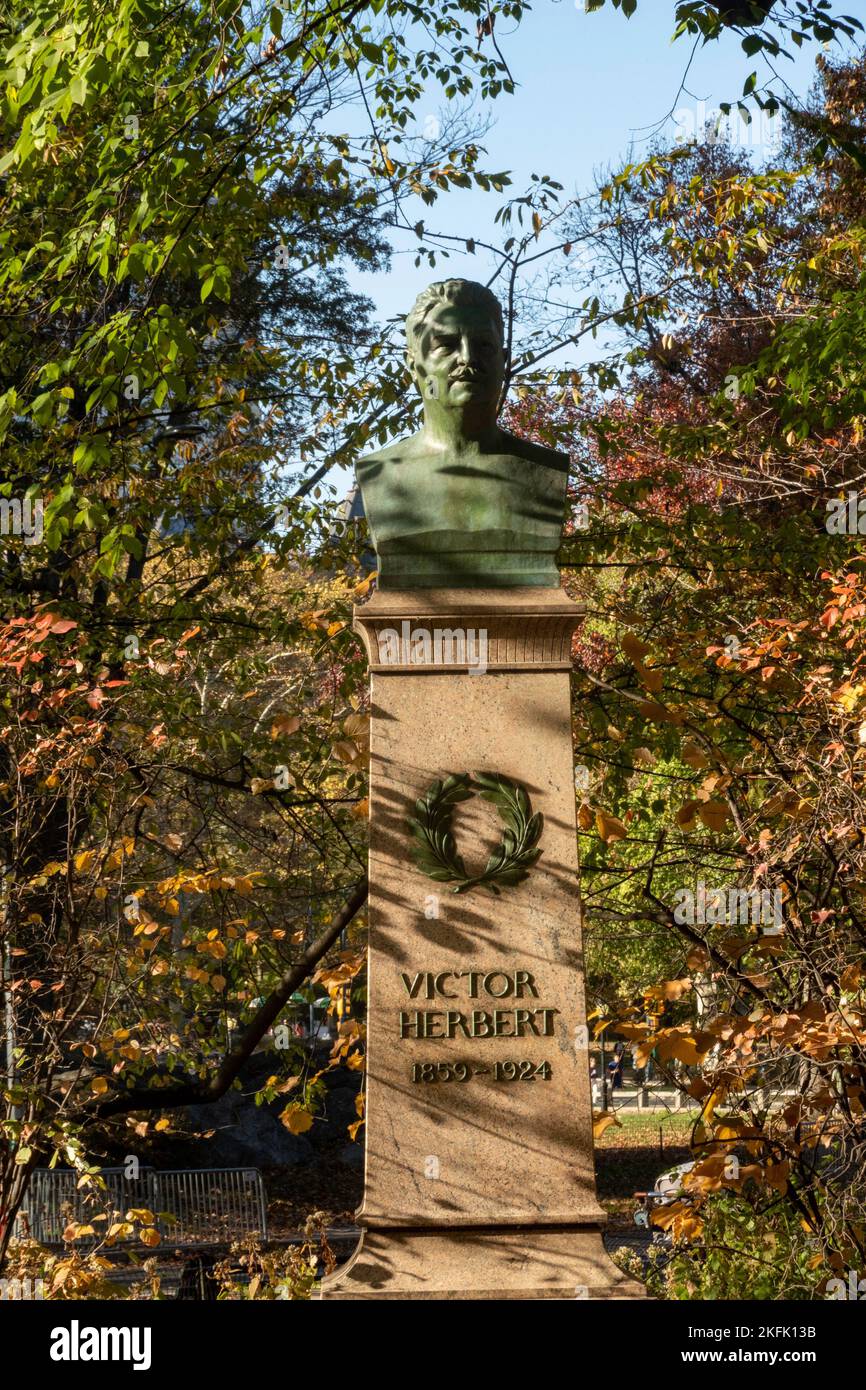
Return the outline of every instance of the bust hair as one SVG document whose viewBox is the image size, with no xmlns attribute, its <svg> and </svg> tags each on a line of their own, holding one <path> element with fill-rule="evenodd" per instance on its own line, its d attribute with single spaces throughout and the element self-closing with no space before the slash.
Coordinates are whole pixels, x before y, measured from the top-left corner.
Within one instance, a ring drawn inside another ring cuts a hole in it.
<svg viewBox="0 0 866 1390">
<path fill-rule="evenodd" d="M 431 284 L 419 294 L 406 319 L 407 357 L 410 367 L 414 367 L 415 356 L 419 340 L 427 318 L 433 310 L 445 304 L 481 306 L 488 310 L 500 338 L 500 342 L 504 343 L 504 325 L 501 306 L 493 292 L 478 282 L 456 278 Z"/>
</svg>

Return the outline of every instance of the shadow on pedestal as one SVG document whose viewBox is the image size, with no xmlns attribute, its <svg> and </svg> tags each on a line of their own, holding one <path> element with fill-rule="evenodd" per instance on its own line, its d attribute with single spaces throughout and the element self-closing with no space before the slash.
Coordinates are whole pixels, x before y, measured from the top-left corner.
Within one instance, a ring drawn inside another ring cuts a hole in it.
<svg viewBox="0 0 866 1390">
<path fill-rule="evenodd" d="M 433 1230 L 365 1229 L 357 1250 L 345 1266 L 322 1281 L 317 1297 L 325 1300 L 394 1299 L 417 1300 L 579 1299 L 596 1300 L 646 1298 L 645 1288 L 619 1271 L 605 1251 L 600 1230 L 550 1227 L 517 1227 L 509 1229 L 462 1228 Z"/>
</svg>

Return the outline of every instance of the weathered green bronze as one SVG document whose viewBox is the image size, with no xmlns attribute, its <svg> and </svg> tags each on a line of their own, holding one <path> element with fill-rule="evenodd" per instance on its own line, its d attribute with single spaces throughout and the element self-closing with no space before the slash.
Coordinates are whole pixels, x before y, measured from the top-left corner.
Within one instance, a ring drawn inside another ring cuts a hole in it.
<svg viewBox="0 0 866 1390">
<path fill-rule="evenodd" d="M 457 279 L 432 284 L 419 296 L 406 321 L 407 362 L 424 401 L 424 426 L 417 434 L 396 442 L 358 462 L 357 475 L 377 557 L 380 588 L 497 588 L 531 586 L 560 587 L 555 557 L 560 544 L 566 498 L 569 456 L 518 438 L 498 426 L 497 417 L 504 376 L 504 340 L 501 307 L 492 292 L 478 283 Z"/>
<path fill-rule="evenodd" d="M 542 852 L 538 845 L 544 823 L 542 814 L 534 814 L 526 790 L 502 775 L 477 772 L 450 775 L 433 783 L 415 804 L 416 814 L 407 823 L 416 841 L 412 854 L 415 863 L 430 878 L 443 883 L 453 883 L 452 893 L 460 894 L 481 885 L 498 897 L 502 887 L 513 887 L 524 880 Z M 456 805 L 471 798 L 477 792 L 496 807 L 506 828 L 500 843 L 491 855 L 483 873 L 470 875 L 457 849 L 452 830 L 452 813 Z"/>
</svg>

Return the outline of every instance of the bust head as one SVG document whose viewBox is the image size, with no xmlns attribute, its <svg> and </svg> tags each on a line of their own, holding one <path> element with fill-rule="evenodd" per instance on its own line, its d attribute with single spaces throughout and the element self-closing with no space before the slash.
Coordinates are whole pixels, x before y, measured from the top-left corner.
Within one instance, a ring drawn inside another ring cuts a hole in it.
<svg viewBox="0 0 866 1390">
<path fill-rule="evenodd" d="M 560 542 L 568 476 L 568 457 L 497 427 L 505 364 L 502 310 L 494 294 L 481 284 L 459 278 L 431 284 L 418 298 L 406 320 L 408 365 L 425 401 L 423 428 L 358 461 L 357 474 L 376 552 L 380 587 L 397 589 L 559 587 L 555 556 Z"/>
<path fill-rule="evenodd" d="M 502 314 L 499 302 L 490 290 L 478 283 L 460 279 L 433 283 L 419 295 L 406 320 L 407 362 L 425 403 L 436 400 L 442 408 L 458 411 L 474 406 L 496 411 L 504 378 L 504 335 Z"/>
</svg>

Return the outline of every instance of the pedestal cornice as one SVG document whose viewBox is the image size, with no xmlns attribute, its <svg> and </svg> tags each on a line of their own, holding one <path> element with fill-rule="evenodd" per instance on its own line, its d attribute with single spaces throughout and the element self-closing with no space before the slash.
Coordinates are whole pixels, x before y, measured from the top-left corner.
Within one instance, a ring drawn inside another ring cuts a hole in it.
<svg viewBox="0 0 866 1390">
<path fill-rule="evenodd" d="M 395 675 L 471 671 L 570 670 L 572 666 L 572 637 L 585 615 L 585 607 L 569 598 L 561 589 L 520 588 L 479 590 L 450 589 L 378 591 L 367 604 L 353 608 L 353 625 L 363 638 L 371 672 Z"/>
</svg>

